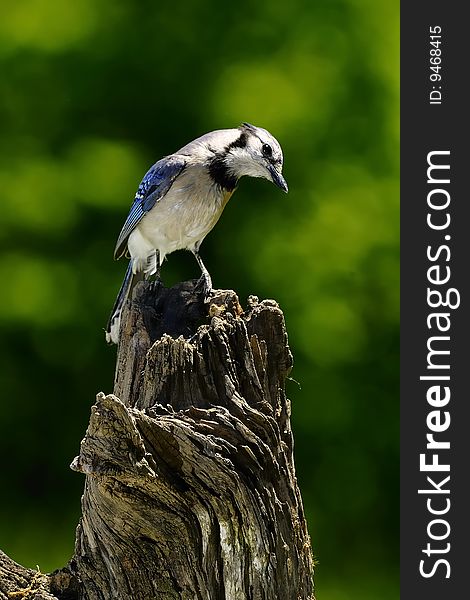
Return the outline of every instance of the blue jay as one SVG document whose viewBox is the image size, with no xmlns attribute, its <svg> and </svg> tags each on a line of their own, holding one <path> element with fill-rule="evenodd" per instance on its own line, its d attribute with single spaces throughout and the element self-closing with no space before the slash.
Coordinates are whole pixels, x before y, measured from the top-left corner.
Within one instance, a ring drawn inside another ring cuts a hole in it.
<svg viewBox="0 0 470 600">
<path fill-rule="evenodd" d="M 239 128 L 212 131 L 194 140 L 176 152 L 158 161 L 148 170 L 139 186 L 129 213 L 116 243 L 114 258 L 118 259 L 125 255 L 130 256 L 130 262 L 107 326 L 106 339 L 109 343 L 118 343 L 122 308 L 137 280 L 154 275 L 159 279 L 161 266 L 165 256 L 176 250 L 185 249 L 193 253 L 202 272 L 201 278 L 207 293 L 212 289 L 211 278 L 199 255 L 199 250 L 201 243 L 217 222 L 226 204 L 235 190 L 240 178 L 246 176 L 266 178 L 287 193 L 288 187 L 282 174 L 283 158 L 282 150 L 277 140 L 266 130 L 244 122 Z"/>
</svg>

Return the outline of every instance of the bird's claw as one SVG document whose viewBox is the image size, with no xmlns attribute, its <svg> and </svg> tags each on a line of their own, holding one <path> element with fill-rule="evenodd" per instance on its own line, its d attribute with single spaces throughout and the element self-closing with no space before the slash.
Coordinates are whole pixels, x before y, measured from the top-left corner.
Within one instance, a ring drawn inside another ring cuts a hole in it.
<svg viewBox="0 0 470 600">
<path fill-rule="evenodd" d="M 196 283 L 195 289 L 197 292 L 202 291 L 204 295 L 206 301 L 210 295 L 212 291 L 212 282 L 209 274 L 203 273 Z"/>
</svg>

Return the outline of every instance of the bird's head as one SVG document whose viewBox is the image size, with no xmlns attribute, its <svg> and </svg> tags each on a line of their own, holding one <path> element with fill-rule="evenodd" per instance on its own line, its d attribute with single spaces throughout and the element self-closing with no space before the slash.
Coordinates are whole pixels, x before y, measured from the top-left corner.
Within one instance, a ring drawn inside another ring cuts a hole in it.
<svg viewBox="0 0 470 600">
<path fill-rule="evenodd" d="M 283 160 L 283 154 L 279 142 L 266 130 L 244 122 L 237 130 L 228 130 L 233 132 L 233 139 L 225 146 L 220 165 L 230 177 L 237 181 L 244 176 L 264 178 L 272 182 L 286 193 L 289 187 L 282 174 Z"/>
</svg>

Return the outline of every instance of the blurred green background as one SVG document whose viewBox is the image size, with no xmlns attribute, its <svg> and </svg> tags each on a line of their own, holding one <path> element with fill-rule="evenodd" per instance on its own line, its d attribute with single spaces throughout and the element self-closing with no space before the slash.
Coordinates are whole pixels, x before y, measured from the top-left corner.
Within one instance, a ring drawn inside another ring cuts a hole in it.
<svg viewBox="0 0 470 600">
<path fill-rule="evenodd" d="M 63 566 L 71 556 L 84 479 L 67 468 L 78 451 L 97 391 L 111 392 L 116 349 L 105 346 L 103 330 L 127 265 L 112 260 L 114 245 L 141 177 L 152 163 L 204 132 L 250 122 L 269 129 L 283 144 L 288 197 L 263 180 L 243 180 L 216 228 L 203 243 L 202 254 L 216 287 L 237 289 L 243 303 L 249 294 L 276 298 L 285 312 L 295 367 L 287 391 L 292 400 L 297 470 L 318 567 L 315 576 L 318 600 L 386 600 L 398 598 L 398 285 L 399 4 L 382 0 L 266 0 L 223 3 L 219 1 L 162 3 L 126 0 L 3 0 L 0 12 L 0 277 L 1 443 L 0 547 L 20 563 L 46 571 Z M 163 278 L 168 285 L 200 274 L 190 253 L 174 253 L 164 265 Z"/>
</svg>

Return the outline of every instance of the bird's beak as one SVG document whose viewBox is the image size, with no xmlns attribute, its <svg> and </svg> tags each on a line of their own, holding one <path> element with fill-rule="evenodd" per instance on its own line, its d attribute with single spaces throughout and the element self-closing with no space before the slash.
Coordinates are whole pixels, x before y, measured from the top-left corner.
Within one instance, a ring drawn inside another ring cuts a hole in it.
<svg viewBox="0 0 470 600">
<path fill-rule="evenodd" d="M 281 173 L 272 165 L 271 164 L 268 168 L 273 183 L 282 190 L 286 193 L 288 192 L 288 186 L 286 181 Z"/>
</svg>

